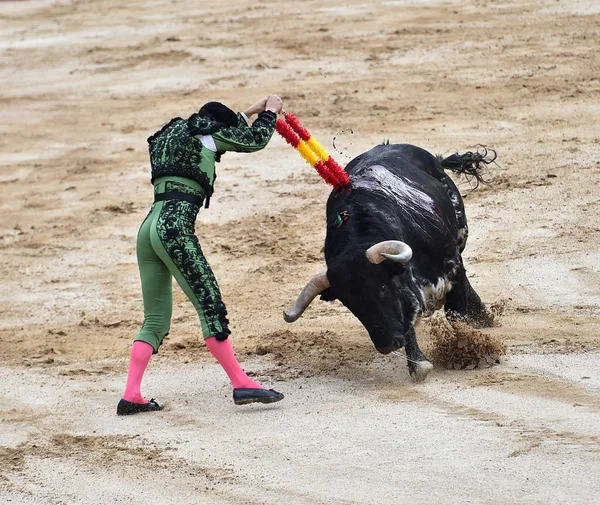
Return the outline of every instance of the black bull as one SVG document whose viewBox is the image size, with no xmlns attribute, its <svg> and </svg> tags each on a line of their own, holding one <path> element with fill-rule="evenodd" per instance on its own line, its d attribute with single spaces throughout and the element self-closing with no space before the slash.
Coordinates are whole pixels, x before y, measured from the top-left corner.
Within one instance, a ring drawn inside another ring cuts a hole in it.
<svg viewBox="0 0 600 505">
<path fill-rule="evenodd" d="M 418 346 L 414 328 L 417 318 L 444 307 L 447 317 L 464 319 L 484 324 L 488 322 L 487 312 L 483 303 L 468 281 L 461 256 L 468 233 L 462 198 L 453 181 L 445 174 L 444 169 L 473 176 L 480 182 L 480 170 L 495 159 L 486 157 L 487 152 L 458 154 L 443 159 L 415 146 L 401 144 L 378 146 L 352 160 L 345 168 L 353 186 L 351 191 L 333 190 L 327 202 L 327 231 L 325 243 L 325 256 L 327 271 L 314 277 L 304 288 L 290 311 L 284 314 L 286 321 L 294 322 L 318 294 L 325 301 L 338 299 L 361 321 L 378 351 L 387 354 L 405 346 L 410 374 L 417 380 L 423 380 L 433 367 Z"/>
</svg>

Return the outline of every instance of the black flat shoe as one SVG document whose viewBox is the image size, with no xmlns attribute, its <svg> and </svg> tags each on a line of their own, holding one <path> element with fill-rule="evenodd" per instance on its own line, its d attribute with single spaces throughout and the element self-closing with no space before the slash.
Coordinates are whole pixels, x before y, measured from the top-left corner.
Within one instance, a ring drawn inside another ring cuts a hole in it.
<svg viewBox="0 0 600 505">
<path fill-rule="evenodd" d="M 235 405 L 243 405 L 251 403 L 272 403 L 280 401 L 284 398 L 284 395 L 272 389 L 268 390 L 255 388 L 235 388 L 233 391 L 233 397 Z"/>
<path fill-rule="evenodd" d="M 117 415 L 122 416 L 126 415 L 130 415 L 142 412 L 158 411 L 163 410 L 164 407 L 160 406 L 153 398 L 148 403 L 140 404 L 131 402 L 121 399 L 117 407 Z"/>
</svg>

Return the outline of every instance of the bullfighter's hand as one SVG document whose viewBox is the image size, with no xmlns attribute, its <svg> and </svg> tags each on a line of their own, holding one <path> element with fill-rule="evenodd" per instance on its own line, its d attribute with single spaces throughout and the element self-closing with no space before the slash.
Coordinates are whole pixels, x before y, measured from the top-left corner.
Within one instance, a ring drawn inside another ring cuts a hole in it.
<svg viewBox="0 0 600 505">
<path fill-rule="evenodd" d="M 267 98 L 264 98 L 248 107 L 244 112 L 244 113 L 248 118 L 255 114 L 257 114 L 264 111 L 266 107 L 267 102 Z"/>
<path fill-rule="evenodd" d="M 283 107 L 283 103 L 281 99 L 276 95 L 269 95 L 267 99 L 266 106 L 266 110 L 269 110 L 276 113 L 277 114 L 281 111 Z"/>
</svg>

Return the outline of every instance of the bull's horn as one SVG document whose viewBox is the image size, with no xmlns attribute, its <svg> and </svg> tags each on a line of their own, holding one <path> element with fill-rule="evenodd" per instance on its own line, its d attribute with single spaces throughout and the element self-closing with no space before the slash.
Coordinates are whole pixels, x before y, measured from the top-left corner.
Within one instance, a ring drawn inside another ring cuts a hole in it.
<svg viewBox="0 0 600 505">
<path fill-rule="evenodd" d="M 366 251 L 366 255 L 371 263 L 378 264 L 387 259 L 395 262 L 404 263 L 408 262 L 412 257 L 412 250 L 409 245 L 401 241 L 393 240 L 389 240 L 378 243 L 372 246 Z"/>
<path fill-rule="evenodd" d="M 296 321 L 300 317 L 316 296 L 320 294 L 330 286 L 326 273 L 325 271 L 316 275 L 308 282 L 299 295 L 291 309 L 283 314 L 284 320 L 289 323 Z"/>
</svg>

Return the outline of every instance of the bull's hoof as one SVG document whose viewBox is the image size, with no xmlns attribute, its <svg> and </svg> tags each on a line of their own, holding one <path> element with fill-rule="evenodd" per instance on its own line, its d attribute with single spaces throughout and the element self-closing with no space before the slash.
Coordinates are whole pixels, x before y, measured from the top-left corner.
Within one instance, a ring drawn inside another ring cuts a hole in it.
<svg viewBox="0 0 600 505">
<path fill-rule="evenodd" d="M 424 381 L 427 376 L 433 368 L 433 366 L 430 362 L 425 360 L 426 361 L 420 361 L 416 363 L 410 363 L 409 370 L 411 377 L 417 382 Z"/>
</svg>

